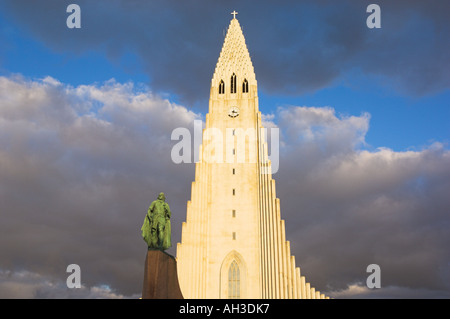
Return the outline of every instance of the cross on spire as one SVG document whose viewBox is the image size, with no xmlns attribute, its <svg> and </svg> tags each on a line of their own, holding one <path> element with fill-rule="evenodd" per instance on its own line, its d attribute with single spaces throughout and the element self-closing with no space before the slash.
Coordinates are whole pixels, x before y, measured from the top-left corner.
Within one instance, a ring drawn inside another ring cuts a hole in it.
<svg viewBox="0 0 450 319">
<path fill-rule="evenodd" d="M 239 13 L 234 10 L 231 14 L 233 15 L 233 19 L 235 19 L 236 15 L 237 14 Z"/>
</svg>

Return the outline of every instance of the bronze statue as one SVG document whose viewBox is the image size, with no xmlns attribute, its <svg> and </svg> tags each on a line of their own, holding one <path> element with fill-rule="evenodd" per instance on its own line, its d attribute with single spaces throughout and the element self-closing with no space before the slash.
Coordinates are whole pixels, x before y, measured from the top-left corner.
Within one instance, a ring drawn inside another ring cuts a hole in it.
<svg viewBox="0 0 450 319">
<path fill-rule="evenodd" d="M 142 227 L 141 230 L 143 239 L 147 244 L 149 250 L 159 250 L 163 251 L 171 247 L 171 221 L 170 223 L 171 214 L 169 206 L 165 201 L 165 195 L 161 192 L 155 201 L 152 202 L 149 208 Z"/>
</svg>

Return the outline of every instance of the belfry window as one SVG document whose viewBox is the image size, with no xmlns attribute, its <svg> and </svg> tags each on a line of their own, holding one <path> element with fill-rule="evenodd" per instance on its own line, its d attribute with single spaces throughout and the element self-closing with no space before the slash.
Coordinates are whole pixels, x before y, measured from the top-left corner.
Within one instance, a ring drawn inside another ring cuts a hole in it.
<svg viewBox="0 0 450 319">
<path fill-rule="evenodd" d="M 225 92 L 225 84 L 223 80 L 221 80 L 219 86 L 219 94 L 224 94 Z"/>
<path fill-rule="evenodd" d="M 236 261 L 234 259 L 230 266 L 228 272 L 228 298 L 231 299 L 239 299 L 240 297 L 240 272 L 239 267 Z"/>
<path fill-rule="evenodd" d="M 233 75 L 231 77 L 231 93 L 236 93 L 236 76 L 233 72 Z"/>
<path fill-rule="evenodd" d="M 242 92 L 244 93 L 248 93 L 248 81 L 245 79 L 244 79 L 242 87 Z"/>
</svg>

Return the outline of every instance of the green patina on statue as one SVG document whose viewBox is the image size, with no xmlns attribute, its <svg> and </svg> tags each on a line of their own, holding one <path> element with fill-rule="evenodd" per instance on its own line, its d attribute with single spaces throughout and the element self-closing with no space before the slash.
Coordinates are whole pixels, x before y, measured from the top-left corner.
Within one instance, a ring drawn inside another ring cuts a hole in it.
<svg viewBox="0 0 450 319">
<path fill-rule="evenodd" d="M 171 214 L 169 206 L 165 201 L 165 195 L 161 192 L 156 200 L 152 202 L 149 208 L 142 227 L 141 230 L 143 239 L 147 244 L 149 250 L 161 250 L 163 251 L 171 247 L 171 221 L 170 223 Z"/>
</svg>

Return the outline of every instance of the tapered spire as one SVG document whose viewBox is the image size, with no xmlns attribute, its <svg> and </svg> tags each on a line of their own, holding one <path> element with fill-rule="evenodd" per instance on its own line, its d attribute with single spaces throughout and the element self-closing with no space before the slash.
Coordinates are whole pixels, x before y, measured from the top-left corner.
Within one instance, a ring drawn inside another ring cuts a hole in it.
<svg viewBox="0 0 450 319">
<path fill-rule="evenodd" d="M 182 226 L 181 242 L 177 246 L 177 264 L 181 290 L 184 298 L 244 298 L 248 299 L 271 298 L 314 298 L 321 295 L 301 275 L 290 249 L 290 242 L 286 240 L 285 223 L 281 218 L 280 202 L 276 195 L 275 181 L 272 177 L 272 165 L 268 157 L 268 150 L 258 105 L 257 85 L 251 60 L 240 25 L 234 10 L 212 80 L 209 103 L 209 112 L 206 116 L 202 144 L 199 148 L 200 159 L 195 165 L 195 180 L 191 186 L 191 198 L 187 204 L 186 221 Z"/>
<path fill-rule="evenodd" d="M 227 84 L 233 73 L 234 73 L 241 82 L 245 78 L 250 85 L 256 85 L 256 79 L 250 55 L 246 45 L 244 36 L 240 25 L 235 16 L 237 14 L 234 10 L 233 14 L 234 18 L 231 20 L 224 42 L 215 70 L 212 80 L 212 86 L 218 87 L 221 80 L 225 81 Z"/>
</svg>

